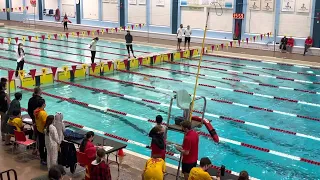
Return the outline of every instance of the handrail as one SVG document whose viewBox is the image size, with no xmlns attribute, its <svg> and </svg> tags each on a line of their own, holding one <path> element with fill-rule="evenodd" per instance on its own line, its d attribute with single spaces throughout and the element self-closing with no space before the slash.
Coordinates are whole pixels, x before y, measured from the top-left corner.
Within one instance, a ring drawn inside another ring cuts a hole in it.
<svg viewBox="0 0 320 180">
<path fill-rule="evenodd" d="M 9 170 L 1 172 L 0 173 L 0 180 L 6 180 L 4 179 L 8 180 L 11 180 L 10 172 L 13 172 L 14 176 L 14 180 L 18 180 L 17 174 L 15 170 L 13 169 L 9 169 Z M 7 176 L 7 178 L 4 178 L 3 175 L 4 174 L 8 175 Z"/>
</svg>

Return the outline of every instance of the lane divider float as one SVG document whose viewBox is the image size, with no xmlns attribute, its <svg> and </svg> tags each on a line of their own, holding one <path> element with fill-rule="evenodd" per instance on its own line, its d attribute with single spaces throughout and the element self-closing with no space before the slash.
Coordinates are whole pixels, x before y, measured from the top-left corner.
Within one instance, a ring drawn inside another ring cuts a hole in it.
<svg viewBox="0 0 320 180">
<path fill-rule="evenodd" d="M 223 142 L 248 148 L 275 155 L 280 157 L 284 157 L 285 158 L 303 162 L 315 165 L 320 166 L 320 162 L 303 158 L 296 156 L 276 151 L 270 149 L 257 146 L 229 139 L 221 137 L 219 137 L 221 142 Z M 92 109 L 98 110 L 104 112 L 109 112 L 113 113 L 118 114 L 136 119 L 142 120 L 144 121 L 148 121 L 148 119 L 143 117 L 138 116 L 119 111 L 90 104 L 72 99 L 59 96 L 44 92 L 42 92 L 42 94 L 48 96 L 65 101 L 75 104 L 79 105 Z M 33 90 L 28 88 L 21 87 L 17 87 L 19 88 L 30 92 L 33 92 Z M 205 133 L 207 137 L 211 137 L 211 134 Z M 203 135 L 204 131 L 198 134 Z M 209 139 L 211 139 L 213 142 L 212 138 Z"/>
<path fill-rule="evenodd" d="M 213 114 L 209 113 L 205 113 L 206 116 L 208 116 L 220 119 L 227 121 L 230 121 L 247 125 L 259 128 L 275 131 L 286 134 L 288 134 L 297 136 L 314 140 L 319 141 L 320 141 L 320 138 L 318 137 L 313 136 L 295 132 L 278 128 L 263 125 L 245 121 L 243 120 L 236 119 L 229 117 Z M 152 100 L 140 98 L 141 97 L 136 97 L 118 93 L 109 91 L 104 89 L 95 88 L 78 84 L 73 83 L 64 81 L 57 80 L 56 82 L 60 82 L 61 83 L 66 84 L 80 88 L 86 89 L 105 94 L 110 95 L 121 97 L 132 100 L 139 101 L 152 104 L 158 105 L 166 107 L 169 107 L 169 104 L 164 103 Z M 203 112 L 196 110 L 193 111 L 200 114 L 203 114 Z M 176 106 L 172 106 L 172 108 L 176 109 L 180 109 Z"/>
</svg>

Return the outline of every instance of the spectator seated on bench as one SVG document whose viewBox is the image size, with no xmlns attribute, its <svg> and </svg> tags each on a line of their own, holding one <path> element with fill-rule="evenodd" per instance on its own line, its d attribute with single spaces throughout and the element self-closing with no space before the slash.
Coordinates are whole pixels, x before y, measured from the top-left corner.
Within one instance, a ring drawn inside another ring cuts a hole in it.
<svg viewBox="0 0 320 180">
<path fill-rule="evenodd" d="M 292 49 L 294 45 L 294 39 L 291 37 L 290 37 L 287 42 L 287 51 L 288 53 L 292 53 Z"/>
<path fill-rule="evenodd" d="M 308 53 L 308 49 L 312 46 L 313 42 L 312 38 L 309 36 L 308 37 L 305 41 L 304 55 L 303 53 L 304 57 L 306 53 L 307 51 Z"/>
<path fill-rule="evenodd" d="M 286 48 L 288 40 L 285 35 L 281 40 L 279 48 L 281 52 L 287 51 L 286 50 Z"/>
</svg>

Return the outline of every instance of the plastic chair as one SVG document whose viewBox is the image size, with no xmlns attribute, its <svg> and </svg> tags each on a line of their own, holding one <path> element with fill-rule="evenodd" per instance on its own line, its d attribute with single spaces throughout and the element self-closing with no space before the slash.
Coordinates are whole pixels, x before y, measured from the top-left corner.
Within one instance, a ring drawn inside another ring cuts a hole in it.
<svg viewBox="0 0 320 180">
<path fill-rule="evenodd" d="M 86 170 L 87 167 L 85 167 L 91 165 L 92 162 L 90 160 L 86 154 L 79 151 L 77 151 L 76 154 L 77 158 L 77 162 L 75 166 L 79 165 L 80 166 L 84 168 L 84 170 L 78 171 L 77 173 L 73 173 L 75 174 L 80 173 Z M 76 170 L 76 167 L 75 168 Z"/>
<path fill-rule="evenodd" d="M 189 94 L 186 90 L 180 90 L 176 92 L 177 96 L 177 106 L 183 110 L 189 110 L 191 101 L 191 98 Z"/>
<path fill-rule="evenodd" d="M 26 136 L 24 132 L 22 131 L 18 131 L 14 130 L 15 142 L 17 145 L 21 145 L 25 147 L 25 152 L 22 154 L 26 154 L 27 152 L 27 148 L 33 145 L 36 145 L 36 141 L 26 138 Z"/>
</svg>

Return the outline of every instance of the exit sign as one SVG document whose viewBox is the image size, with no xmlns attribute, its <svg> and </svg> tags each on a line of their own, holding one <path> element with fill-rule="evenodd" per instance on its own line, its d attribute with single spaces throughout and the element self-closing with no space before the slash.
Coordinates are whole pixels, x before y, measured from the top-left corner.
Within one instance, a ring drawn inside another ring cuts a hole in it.
<svg viewBox="0 0 320 180">
<path fill-rule="evenodd" d="M 244 14 L 242 13 L 233 13 L 233 18 L 236 19 L 244 19 Z"/>
</svg>

